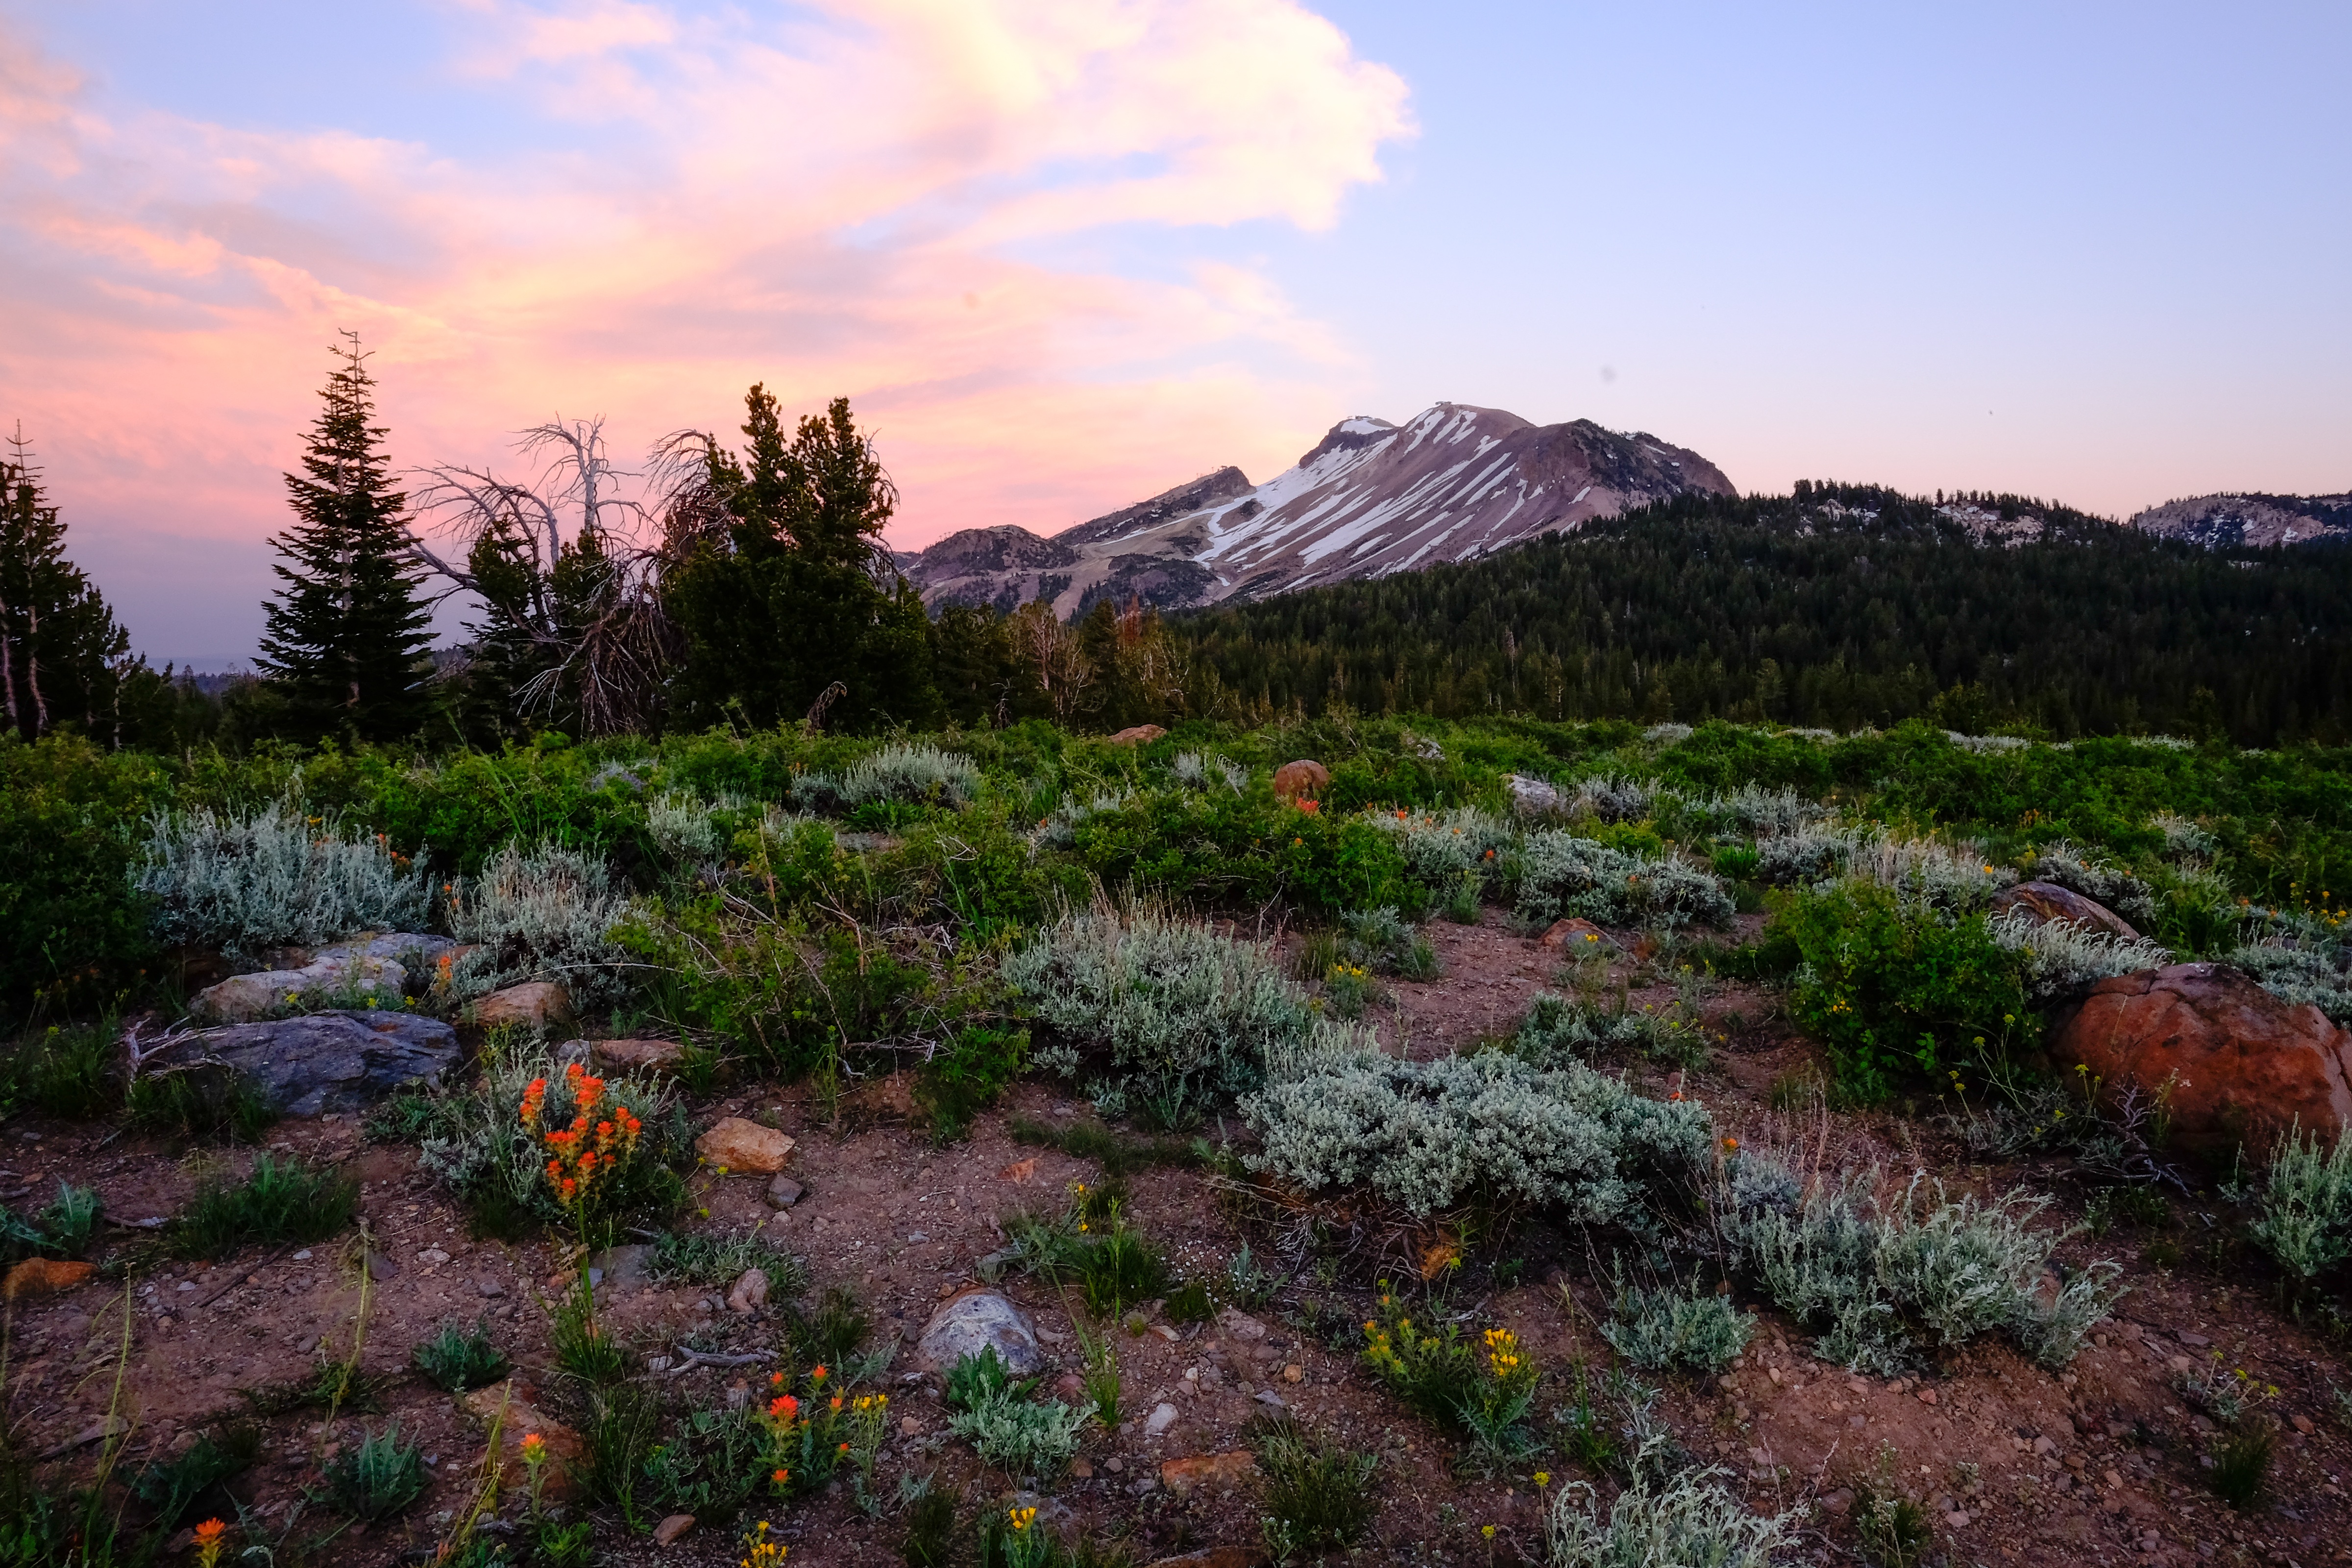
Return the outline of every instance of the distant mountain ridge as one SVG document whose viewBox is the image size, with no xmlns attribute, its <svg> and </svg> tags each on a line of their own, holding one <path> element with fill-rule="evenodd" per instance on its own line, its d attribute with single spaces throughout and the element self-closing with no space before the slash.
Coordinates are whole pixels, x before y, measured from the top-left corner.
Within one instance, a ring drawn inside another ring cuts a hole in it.
<svg viewBox="0 0 2352 1568">
<path fill-rule="evenodd" d="M 2142 510 L 2130 519 L 2128 526 L 2157 536 L 2181 539 L 2208 549 L 2320 542 L 2352 542 L 2352 493 L 2313 496 L 2287 496 L 2253 493 L 2225 493 L 2175 500 Z"/>
<path fill-rule="evenodd" d="M 1105 516 L 1045 537 L 1012 524 L 961 531 L 899 560 L 929 603 L 984 603 L 1003 609 L 1043 596 L 1066 617 L 1108 596 L 1179 609 L 1481 557 L 1509 544 L 1689 492 L 1737 495 L 1728 479 L 1706 458 L 1645 433 L 1614 433 L 1587 419 L 1540 426 L 1504 411 L 1440 402 L 1402 426 L 1364 416 L 1340 421 L 1291 468 L 1259 486 L 1230 466 Z"/>
</svg>

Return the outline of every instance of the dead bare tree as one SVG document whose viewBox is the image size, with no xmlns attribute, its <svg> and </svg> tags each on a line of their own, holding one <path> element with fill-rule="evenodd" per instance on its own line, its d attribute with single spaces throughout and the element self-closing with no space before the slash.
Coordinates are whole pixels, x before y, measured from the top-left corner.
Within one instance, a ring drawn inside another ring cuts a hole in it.
<svg viewBox="0 0 2352 1568">
<path fill-rule="evenodd" d="M 456 591 L 474 594 L 490 612 L 486 636 L 529 671 L 516 688 L 516 700 L 524 712 L 572 711 L 587 733 L 609 733 L 646 727 L 657 719 L 679 639 L 662 606 L 659 590 L 665 540 L 655 521 L 679 471 L 656 456 L 650 476 L 619 468 L 609 459 L 600 419 L 545 423 L 519 433 L 516 448 L 540 470 L 528 483 L 454 464 L 425 468 L 411 503 L 431 530 L 459 547 L 446 555 L 413 534 L 413 556 Z"/>
</svg>

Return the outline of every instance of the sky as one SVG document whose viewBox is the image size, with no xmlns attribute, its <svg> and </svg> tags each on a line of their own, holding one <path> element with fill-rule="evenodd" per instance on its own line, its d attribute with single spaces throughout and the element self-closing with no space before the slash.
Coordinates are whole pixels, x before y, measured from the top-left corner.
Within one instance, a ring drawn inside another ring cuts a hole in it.
<svg viewBox="0 0 2352 1568">
<path fill-rule="evenodd" d="M 22 424 L 87 567 L 149 657 L 220 668 L 251 657 L 292 468 L 340 331 L 371 350 L 394 462 L 527 470 L 513 433 L 552 417 L 598 417 L 625 467 L 674 429 L 734 430 L 753 380 L 798 412 L 847 395 L 904 493 L 891 542 L 910 549 L 967 526 L 1067 527 L 1229 462 L 1265 479 L 1351 414 L 1402 420 L 1440 399 L 1650 432 L 1709 457 L 1745 491 L 1814 478 L 2036 494 L 2116 517 L 2185 494 L 2352 489 L 2352 9 L 2340 4 L 1850 5 L 1245 0 L 737 0 L 0 1 L 0 427 Z"/>
</svg>

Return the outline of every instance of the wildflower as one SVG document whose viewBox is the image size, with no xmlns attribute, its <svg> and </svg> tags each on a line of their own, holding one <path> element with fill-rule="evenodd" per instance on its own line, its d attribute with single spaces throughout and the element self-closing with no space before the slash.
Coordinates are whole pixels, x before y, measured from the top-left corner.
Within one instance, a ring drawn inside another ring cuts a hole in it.
<svg viewBox="0 0 2352 1568">
<path fill-rule="evenodd" d="M 1496 1534 L 1496 1527 L 1492 1524 L 1483 1525 L 1481 1533 L 1486 1539 L 1492 1540 Z"/>
<path fill-rule="evenodd" d="M 811 1380 L 813 1384 L 823 1381 L 828 1374 L 828 1369 L 821 1363 L 812 1368 Z"/>
<path fill-rule="evenodd" d="M 742 1543 L 748 1554 L 740 1561 L 740 1568 L 774 1568 L 781 1563 L 788 1550 L 783 1544 L 770 1541 L 767 1536 L 771 1527 L 767 1521 L 761 1521 L 752 1531 L 742 1537 Z M 785 1472 L 778 1471 L 781 1478 Z"/>
<path fill-rule="evenodd" d="M 226 1526 L 223 1520 L 215 1517 L 203 1521 L 194 1529 L 194 1542 L 197 1548 L 199 1563 L 205 1568 L 215 1568 L 224 1549 Z"/>
<path fill-rule="evenodd" d="M 1037 1510 L 1034 1507 L 1014 1507 L 1007 1509 L 1008 1521 L 1011 1530 L 1017 1534 L 1025 1532 L 1033 1526 Z"/>
<path fill-rule="evenodd" d="M 543 1437 L 538 1433 L 529 1433 L 521 1439 L 520 1455 L 526 1465 L 534 1468 L 545 1462 L 547 1456 L 547 1447 Z"/>
<path fill-rule="evenodd" d="M 778 1468 L 772 1474 L 772 1483 L 781 1488 L 789 1482 L 790 1475 L 789 1469 Z"/>
<path fill-rule="evenodd" d="M 1533 1479 L 1536 1485 L 1540 1489 L 1548 1488 L 1551 1478 L 1549 1472 L 1545 1470 L 1538 1470 L 1534 1473 Z"/>
<path fill-rule="evenodd" d="M 1740 1147 L 1738 1140 L 1735 1137 L 1727 1136 L 1722 1141 L 1722 1146 L 1727 1152 L 1737 1152 Z"/>
</svg>

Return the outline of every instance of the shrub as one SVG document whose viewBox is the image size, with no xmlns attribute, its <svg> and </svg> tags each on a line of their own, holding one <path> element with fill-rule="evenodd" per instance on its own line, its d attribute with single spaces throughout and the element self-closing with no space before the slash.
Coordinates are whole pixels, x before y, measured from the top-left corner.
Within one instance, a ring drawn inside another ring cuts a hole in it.
<svg viewBox="0 0 2352 1568">
<path fill-rule="evenodd" d="M 1759 837 L 1756 846 L 1758 879 L 1774 887 L 1807 884 L 1842 874 L 1851 859 L 1859 836 L 1853 830 L 1809 824 L 1775 835 Z"/>
<path fill-rule="evenodd" d="M 1662 1201 L 1670 1184 L 1688 1176 L 1711 1147 L 1711 1121 L 1697 1103 L 1648 1100 L 1622 1081 L 1572 1062 L 1547 1071 L 1497 1052 L 1417 1063 L 1367 1058 L 1274 1085 L 1244 1107 L 1265 1145 L 1248 1163 L 1309 1190 L 1366 1182 L 1383 1198 L 1423 1215 L 1479 1194 L 1552 1205 L 1578 1222 L 1642 1226 L 1645 1205 Z"/>
<path fill-rule="evenodd" d="M 259 1458 L 260 1434 L 254 1426 L 238 1425 L 216 1433 L 204 1433 L 182 1454 L 145 1464 L 132 1481 L 132 1490 L 139 1499 L 154 1509 L 156 1525 L 169 1531 L 199 1514 L 200 1507 L 216 1514 L 226 1508 L 233 1512 L 234 1503 L 221 1485 L 252 1467 Z"/>
<path fill-rule="evenodd" d="M 1703 1563 L 1711 1568 L 1771 1568 L 1775 1554 L 1797 1542 L 1797 1511 L 1762 1517 L 1749 1514 L 1742 1499 L 1726 1484 L 1730 1474 L 1721 1469 L 1689 1470 L 1662 1480 L 1652 1480 L 1649 1467 L 1636 1465 L 1634 1479 L 1616 1499 L 1603 1521 L 1597 1491 L 1583 1482 L 1565 1484 L 1553 1499 L 1546 1521 L 1547 1551 L 1552 1568 L 1675 1568 Z"/>
<path fill-rule="evenodd" d="M 934 1142 L 946 1142 L 963 1137 L 977 1111 L 993 1103 L 1026 1065 L 1029 1037 L 1025 1031 L 991 1025 L 972 1025 L 961 1028 L 950 1042 L 938 1049 L 924 1065 L 917 1078 L 913 1097 L 929 1122 Z"/>
<path fill-rule="evenodd" d="M 2012 871 L 1988 862 L 1979 847 L 1969 843 L 1952 847 L 1933 840 L 1899 838 L 1882 831 L 1861 838 L 1847 861 L 1847 875 L 1874 883 L 1900 896 L 1907 903 L 1923 904 L 1950 916 L 1981 909 L 1998 890 L 2018 879 Z"/>
<path fill-rule="evenodd" d="M 2004 1329 L 2042 1364 L 2059 1368 L 2073 1358 L 2088 1330 L 2123 1292 L 2113 1283 L 2121 1269 L 2103 1261 L 2067 1280 L 2048 1302 L 2039 1295 L 2040 1279 L 2056 1245 L 2069 1234 L 2034 1230 L 2031 1223 L 2050 1201 L 2017 1191 L 1989 1204 L 1969 1194 L 1948 1200 L 1938 1183 L 1927 1201 L 1924 1177 L 1915 1178 L 1894 1205 L 1876 1201 L 1867 1183 L 1849 1177 L 1807 1193 L 1785 1164 L 1753 1148 L 1729 1163 L 1717 1207 L 1736 1267 L 1750 1268 L 1780 1308 L 1821 1333 L 1814 1354 L 1855 1371 L 1895 1373 L 1914 1363 L 1916 1341 L 1948 1346 Z"/>
<path fill-rule="evenodd" d="M 1671 1288 L 1648 1289 L 1621 1285 L 1615 1301 L 1613 1321 L 1601 1329 L 1603 1336 L 1630 1363 L 1650 1370 L 1681 1369 L 1706 1373 L 1716 1373 L 1743 1352 L 1755 1329 L 1755 1314 L 1735 1311 L 1727 1297 L 1712 1293 L 1692 1293 Z"/>
<path fill-rule="evenodd" d="M 30 1255 L 68 1258 L 80 1258 L 93 1237 L 101 1208 L 94 1188 L 77 1187 L 60 1179 L 55 1198 L 37 1215 L 29 1219 L 0 1207 L 0 1261 L 12 1262 Z"/>
<path fill-rule="evenodd" d="M 1580 780 L 1562 808 L 1566 815 L 1576 816 L 1589 816 L 1608 823 L 1636 821 L 1651 816 L 1654 795 L 1665 794 L 1641 781 L 1604 774 Z"/>
<path fill-rule="evenodd" d="M 426 1479 L 417 1442 L 402 1442 L 397 1420 L 393 1420 L 378 1432 L 364 1435 L 359 1443 L 347 1445 L 327 1466 L 324 1478 L 331 1505 L 360 1521 L 373 1522 L 393 1515 L 408 1506 L 425 1489 Z"/>
<path fill-rule="evenodd" d="M 0 1019 L 22 1018 L 39 1002 L 68 1007 L 102 999 L 134 979 L 136 968 L 151 961 L 154 945 L 146 901 L 134 890 L 142 823 L 170 787 L 162 760 L 131 752 L 109 753 L 79 735 L 54 733 L 28 746 L 10 729 L 0 736 L 0 863 L 8 869 L 0 881 Z"/>
<path fill-rule="evenodd" d="M 610 1003 L 626 994 L 620 967 L 626 956 L 611 934 L 627 911 L 628 900 L 604 861 L 583 852 L 546 844 L 526 851 L 509 844 L 489 861 L 479 876 L 461 882 L 450 903 L 450 934 L 475 948 L 446 970 L 449 992 L 457 997 L 471 997 L 533 978 L 561 980 L 580 1007 Z"/>
<path fill-rule="evenodd" d="M 1439 813 L 1416 813 L 1402 809 L 1367 812 L 1365 819 L 1393 839 L 1402 852 L 1408 875 L 1441 897 L 1462 888 L 1466 879 L 1475 890 L 1498 885 L 1504 860 L 1517 849 L 1520 837 L 1518 829 L 1500 817 L 1479 809 L 1464 807 Z"/>
<path fill-rule="evenodd" d="M 565 1372 L 593 1386 L 609 1385 L 621 1380 L 628 1366 L 628 1350 L 604 1328 L 595 1310 L 593 1284 L 584 1268 L 576 1274 L 573 1283 L 555 1307 L 549 1342 L 557 1362 Z"/>
<path fill-rule="evenodd" d="M 1854 879 L 1821 889 L 1799 890 L 1781 900 L 1768 927 L 1768 949 L 1777 950 L 1793 971 L 1789 1005 L 1798 1022 L 1830 1047 L 1841 1081 L 1852 1092 L 1873 1100 L 1887 1095 L 1902 1075 L 1933 1073 L 1952 1060 L 1973 1060 L 1989 1047 L 1983 1043 L 2019 1044 L 2031 1029 L 2021 960 L 1993 941 L 1981 916 L 1953 916 L 1926 902 L 1906 902 L 1883 885 Z"/>
<path fill-rule="evenodd" d="M 1991 917 L 1985 924 L 1986 933 L 1996 945 L 2022 958 L 2026 995 L 2032 1005 L 2042 1006 L 2081 995 L 2104 980 L 2171 963 L 2172 953 L 2153 941 L 2093 930 L 2068 921 L 2042 921 L 2021 908 Z"/>
<path fill-rule="evenodd" d="M 1008 1399 L 1026 1399 L 1038 1383 L 1039 1378 L 1016 1379 L 994 1345 L 989 1344 L 979 1352 L 962 1354 L 949 1370 L 943 1383 L 942 1399 L 950 1411 L 969 1411 Z"/>
<path fill-rule="evenodd" d="M 686 1410 L 646 1457 L 641 1470 L 649 1514 L 691 1513 L 707 1521 L 734 1518 L 762 1477 L 758 1465 L 765 1436 L 751 1405 L 735 1409 L 700 1407 Z"/>
<path fill-rule="evenodd" d="M 2046 846 L 2021 865 L 2025 878 L 2057 884 L 2101 904 L 2137 928 L 2146 929 L 2154 922 L 2158 912 L 2154 889 L 2149 883 L 2063 839 Z"/>
<path fill-rule="evenodd" d="M 2340 1133 L 2332 1152 L 2324 1150 L 2324 1140 L 2315 1132 L 2306 1137 L 2297 1125 L 2273 1150 L 2261 1203 L 2262 1213 L 2248 1228 L 2252 1238 L 2300 1283 L 2314 1280 L 2352 1255 L 2352 1132 Z"/>
<path fill-rule="evenodd" d="M 391 848 L 385 836 L 342 830 L 330 816 L 307 817 L 289 801 L 242 814 L 198 810 L 180 816 L 158 813 L 151 821 L 144 861 L 135 877 L 135 887 L 152 900 L 155 933 L 164 943 L 218 949 L 244 958 L 278 945 L 315 946 L 362 930 L 417 930 L 432 914 L 431 883 L 427 871 Z"/>
<path fill-rule="evenodd" d="M 1528 925 L 1547 924 L 1564 917 L 1580 917 L 1602 924 L 1650 923 L 1671 927 L 1695 921 L 1715 925 L 1728 924 L 1735 912 L 1732 898 L 1720 880 L 1669 855 L 1648 858 L 1563 832 L 1549 829 L 1529 834 L 1507 872 L 1517 887 L 1517 913 Z"/>
<path fill-rule="evenodd" d="M 2305 946 L 2290 947 L 2264 942 L 2242 944 L 2224 954 L 2221 961 L 2247 973 L 2267 990 L 2289 1004 L 2315 1005 L 2335 1023 L 2352 1027 L 2352 980 L 2325 950 Z"/>
<path fill-rule="evenodd" d="M 124 1095 L 128 1121 L 139 1130 L 191 1143 L 256 1142 L 278 1119 L 278 1110 L 267 1093 L 246 1076 L 221 1064 L 200 1063 L 145 1072 L 131 1080 Z"/>
<path fill-rule="evenodd" d="M 1141 906 L 1121 911 L 1101 907 L 1066 916 L 1003 963 L 1003 981 L 1055 1032 L 1056 1046 L 1035 1053 L 1038 1062 L 1071 1076 L 1087 1052 L 1103 1058 L 1118 1085 L 1135 1084 L 1147 1093 L 1170 1089 L 1214 1095 L 1244 1092 L 1263 1080 L 1270 1054 L 1307 1036 L 1312 1015 L 1302 994 L 1286 979 L 1269 945 L 1236 939 Z"/>
<path fill-rule="evenodd" d="M 1769 788 L 1750 783 L 1685 808 L 1717 828 L 1731 827 L 1755 838 L 1783 837 L 1802 831 L 1829 816 L 1829 808 L 1786 787 Z"/>
<path fill-rule="evenodd" d="M 2247 1512 L 2260 1499 L 2267 1486 L 2268 1473 L 2275 1447 L 2275 1430 L 2266 1424 L 2255 1423 L 2225 1439 L 2215 1455 L 2210 1479 L 2215 1492 L 2234 1510 Z"/>
<path fill-rule="evenodd" d="M 1076 1451 L 1087 1416 L 1083 1411 L 1060 1402 L 1034 1403 L 1009 1394 L 983 1400 L 950 1415 L 948 1426 L 953 1435 L 971 1443 L 982 1459 L 1013 1476 L 1032 1476 L 1044 1479 L 1057 1475 Z"/>
<path fill-rule="evenodd" d="M 280 1161 L 266 1153 L 257 1158 L 247 1179 L 231 1185 L 216 1169 L 203 1175 L 194 1195 L 171 1225 L 170 1238 L 175 1251 L 187 1258 L 219 1258 L 241 1246 L 316 1242 L 332 1237 L 351 1224 L 358 1205 L 357 1178 L 332 1169 L 307 1165 L 296 1160 Z"/>
<path fill-rule="evenodd" d="M 1342 915 L 1341 925 L 1346 933 L 1346 956 L 1354 963 L 1382 973 L 1422 982 L 1434 978 L 1438 971 L 1435 951 L 1430 942 L 1392 906 Z"/>
<path fill-rule="evenodd" d="M 926 744 L 888 744 L 852 764 L 835 781 L 819 774 L 806 774 L 794 784 L 794 796 L 815 805 L 854 810 L 862 805 L 885 803 L 931 804 L 956 807 L 967 805 L 978 796 L 982 780 L 979 767 L 969 758 Z"/>
<path fill-rule="evenodd" d="M 1351 1547 L 1367 1534 L 1379 1506 L 1369 1487 L 1378 1463 L 1376 1454 L 1359 1453 L 1324 1438 L 1309 1437 L 1287 1414 L 1265 1415 L 1253 1424 L 1252 1443 L 1263 1478 L 1263 1530 L 1268 1552 L 1278 1563 L 1302 1553 Z"/>
<path fill-rule="evenodd" d="M 417 1343 L 412 1353 L 413 1363 L 428 1381 L 447 1392 L 459 1392 L 493 1384 L 504 1376 L 511 1363 L 492 1341 L 484 1322 L 478 1321 L 470 1331 L 452 1323 L 444 1323 L 433 1338 Z"/>
<path fill-rule="evenodd" d="M 1665 1010 L 1600 1011 L 1550 993 L 1539 992 L 1531 1000 L 1529 1013 L 1509 1043 L 1511 1052 L 1531 1065 L 1550 1069 L 1570 1061 L 1591 1062 L 1617 1050 L 1629 1048 L 1692 1067 L 1694 1055 L 1703 1060 L 1706 1048 L 1703 1031 L 1671 1004 Z"/>
</svg>

